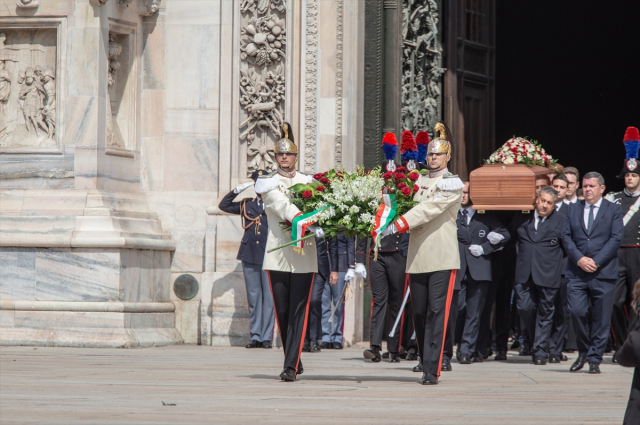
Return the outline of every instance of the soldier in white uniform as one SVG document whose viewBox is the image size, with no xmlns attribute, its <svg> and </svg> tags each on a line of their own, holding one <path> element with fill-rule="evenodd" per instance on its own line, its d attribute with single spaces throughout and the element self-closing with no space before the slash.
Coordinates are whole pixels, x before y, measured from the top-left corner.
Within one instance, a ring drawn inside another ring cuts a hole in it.
<svg viewBox="0 0 640 425">
<path fill-rule="evenodd" d="M 384 230 L 383 235 L 409 231 L 410 235 L 406 270 L 409 275 L 414 325 L 424 371 L 422 385 L 436 385 L 440 374 L 444 338 L 457 270 L 460 266 L 456 220 L 461 203 L 463 183 L 459 178 L 448 171 L 447 164 L 451 155 L 451 145 L 447 138 L 448 131 L 443 123 L 437 123 L 434 129 L 440 133 L 438 138 L 429 143 L 428 152 L 429 174 L 421 176 L 416 183 L 420 188 L 413 199 L 420 203 Z"/>
<path fill-rule="evenodd" d="M 269 228 L 263 267 L 268 275 L 276 312 L 276 317 L 285 355 L 284 368 L 279 377 L 285 381 L 295 381 L 297 375 L 303 372 L 300 356 L 307 324 L 310 297 L 314 276 L 317 271 L 317 256 L 315 243 L 313 238 L 304 241 L 304 255 L 294 252 L 291 246 L 269 253 L 270 249 L 291 242 L 291 233 L 282 231 L 280 223 L 285 221 L 292 222 L 295 217 L 301 214 L 300 210 L 290 202 L 291 194 L 287 188 L 299 183 L 310 183 L 311 177 L 296 171 L 295 166 L 297 161 L 298 149 L 294 142 L 290 124 L 284 122 L 282 138 L 274 148 L 278 165 L 277 171 L 257 179 L 254 191 L 261 195 L 264 202 Z M 310 226 L 306 228 L 320 237 L 325 236 L 321 228 Z"/>
</svg>

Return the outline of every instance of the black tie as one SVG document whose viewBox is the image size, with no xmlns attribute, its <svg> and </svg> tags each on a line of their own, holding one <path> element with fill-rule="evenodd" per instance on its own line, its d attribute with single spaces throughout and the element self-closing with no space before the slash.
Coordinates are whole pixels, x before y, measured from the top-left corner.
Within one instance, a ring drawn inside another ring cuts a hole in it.
<svg viewBox="0 0 640 425">
<path fill-rule="evenodd" d="M 460 211 L 461 215 L 461 222 L 464 226 L 468 226 L 467 220 L 468 210 L 464 209 Z"/>
<path fill-rule="evenodd" d="M 594 222 L 594 211 L 595 207 L 594 205 L 590 205 L 589 207 L 588 220 L 586 228 L 587 228 L 587 232 L 589 235 L 592 231 L 593 226 Z"/>
</svg>

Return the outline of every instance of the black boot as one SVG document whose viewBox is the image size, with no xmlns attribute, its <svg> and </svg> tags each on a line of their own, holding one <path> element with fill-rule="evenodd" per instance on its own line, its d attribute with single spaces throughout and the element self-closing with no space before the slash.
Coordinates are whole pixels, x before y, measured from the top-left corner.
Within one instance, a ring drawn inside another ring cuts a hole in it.
<svg viewBox="0 0 640 425">
<path fill-rule="evenodd" d="M 369 349 L 364 350 L 363 355 L 365 359 L 369 359 L 373 362 L 380 362 L 382 359 L 380 352 L 380 348 L 376 346 L 373 346 Z"/>
<path fill-rule="evenodd" d="M 296 374 L 294 369 L 292 368 L 286 368 L 281 372 L 280 376 L 281 380 L 287 382 L 291 382 L 295 381 L 296 377 L 295 379 Z"/>
</svg>

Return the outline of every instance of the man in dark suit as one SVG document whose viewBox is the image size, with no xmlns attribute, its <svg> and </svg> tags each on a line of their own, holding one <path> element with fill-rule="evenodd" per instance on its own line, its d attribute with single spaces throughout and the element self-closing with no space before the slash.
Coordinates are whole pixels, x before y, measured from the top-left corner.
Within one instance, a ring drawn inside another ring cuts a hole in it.
<svg viewBox="0 0 640 425">
<path fill-rule="evenodd" d="M 459 316 L 456 321 L 456 340 L 460 342 L 460 364 L 469 364 L 473 361 L 480 362 L 484 360 L 482 354 L 476 351 L 481 316 L 492 279 L 492 271 L 491 254 L 509 240 L 510 236 L 507 230 L 494 216 L 487 214 L 481 214 L 474 210 L 469 196 L 469 182 L 465 182 L 461 207 L 457 222 L 458 226 L 467 226 L 471 236 L 471 243 L 467 245 L 459 241 L 460 259 L 460 268 L 456 275 L 455 288 L 459 288 L 458 308 Z"/>
<path fill-rule="evenodd" d="M 564 252 L 561 239 L 564 226 L 565 216 L 555 211 L 558 194 L 552 187 L 547 186 L 541 189 L 536 201 L 534 215 L 517 229 L 517 249 L 518 253 L 515 278 L 518 310 L 533 343 L 533 360 L 535 365 L 546 365 L 550 350 L 550 338 L 552 327 L 552 320 L 555 309 L 554 305 L 559 290 Z"/>
<path fill-rule="evenodd" d="M 590 373 L 600 373 L 599 367 L 607 342 L 612 311 L 615 283 L 618 276 L 618 262 L 617 251 L 621 244 L 624 232 L 621 207 L 602 198 L 605 189 L 604 178 L 598 172 L 589 172 L 583 178 L 582 186 L 585 199 L 569 206 L 562 237 L 562 241 L 569 258 L 566 274 L 569 279 L 568 290 L 568 302 L 577 338 L 579 356 L 569 370 L 579 371 L 588 360 Z M 592 316 L 591 332 L 589 327 L 588 312 L 590 304 Z"/>
<path fill-rule="evenodd" d="M 219 204 L 219 209 L 230 214 L 240 215 L 242 226 L 245 231 L 242 238 L 237 258 L 242 264 L 245 281 L 250 319 L 250 327 L 251 341 L 245 348 L 272 348 L 272 342 L 275 316 L 273 302 L 267 274 L 262 269 L 268 232 L 268 223 L 264 205 L 260 197 L 250 198 L 245 198 L 239 201 L 234 201 L 239 193 L 252 186 L 259 176 L 269 174 L 264 170 L 256 170 L 251 177 L 253 181 L 240 185 L 227 194 Z"/>
<path fill-rule="evenodd" d="M 568 308 L 567 297 L 567 290 L 568 280 L 565 275 L 569 257 L 565 256 L 563 260 L 563 264 L 561 273 L 560 286 L 556 300 L 554 305 L 555 309 L 553 314 L 551 335 L 550 340 L 550 348 L 549 363 L 557 363 L 567 360 L 567 356 L 562 354 L 567 337 L 571 318 Z M 568 210 L 569 203 L 566 198 L 568 192 L 569 182 L 566 176 L 562 174 L 557 174 L 552 180 L 552 186 L 558 194 L 558 200 L 555 206 L 556 212 L 566 217 Z"/>
</svg>

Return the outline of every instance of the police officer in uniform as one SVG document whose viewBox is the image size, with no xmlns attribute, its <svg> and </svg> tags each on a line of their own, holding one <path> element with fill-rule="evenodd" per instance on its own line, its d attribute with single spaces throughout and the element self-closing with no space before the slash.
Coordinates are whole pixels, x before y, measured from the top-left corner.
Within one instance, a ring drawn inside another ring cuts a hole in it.
<svg viewBox="0 0 640 425">
<path fill-rule="evenodd" d="M 363 265 L 368 259 L 369 267 L 369 278 L 372 294 L 372 302 L 370 320 L 370 348 L 363 351 L 364 359 L 369 359 L 373 362 L 380 362 L 382 358 L 381 353 L 383 336 L 385 329 L 391 329 L 398 316 L 406 288 L 406 267 L 409 236 L 397 234 L 388 237 L 382 238 L 376 261 L 371 239 L 357 239 L 356 263 Z M 397 329 L 393 337 L 386 338 L 390 362 L 400 362 L 400 329 Z M 398 167 L 394 162 L 396 151 L 385 151 L 387 161 L 383 162 L 382 169 L 388 171 L 405 171 L 404 167 Z"/>
<path fill-rule="evenodd" d="M 459 209 L 464 185 L 459 178 L 448 171 L 447 164 L 451 155 L 451 144 L 447 138 L 450 134 L 442 122 L 436 124 L 434 130 L 439 132 L 439 137 L 428 144 L 429 175 L 420 176 L 416 183 L 420 189 L 413 198 L 418 204 L 383 231 L 383 236 L 410 231 L 409 245 L 407 257 L 407 272 L 409 276 L 414 324 L 423 366 L 422 385 L 437 385 L 440 372 L 444 338 L 455 279 L 456 271 L 461 265 L 458 250 L 456 220 Z"/>
<path fill-rule="evenodd" d="M 242 239 L 237 258 L 242 264 L 245 281 L 249 310 L 251 342 L 245 348 L 272 348 L 272 341 L 274 325 L 274 314 L 273 299 L 270 292 L 267 273 L 262 269 L 268 232 L 268 222 L 263 202 L 259 196 L 255 198 L 245 198 L 237 202 L 233 201 L 237 195 L 255 183 L 250 182 L 238 186 L 226 195 L 219 204 L 219 209 L 230 214 L 240 215 L 242 226 L 245 231 Z M 269 174 L 264 170 L 255 170 L 250 177 L 255 182 L 260 176 Z"/>
<path fill-rule="evenodd" d="M 630 126 L 626 131 L 624 141 L 626 156 L 622 170 L 618 178 L 624 179 L 625 189 L 621 192 L 607 194 L 606 199 L 621 206 L 623 216 L 624 232 L 622 244 L 618 251 L 619 265 L 619 275 L 614 294 L 614 305 L 611 322 L 616 349 L 620 348 L 626 339 L 628 332 L 638 328 L 638 315 L 630 305 L 633 286 L 640 277 L 640 163 L 638 159 L 640 140 L 638 129 Z"/>
<path fill-rule="evenodd" d="M 293 222 L 295 218 L 301 214 L 300 210 L 290 202 L 291 193 L 288 188 L 299 183 L 307 184 L 313 181 L 311 177 L 296 171 L 295 165 L 297 161 L 298 149 L 294 142 L 291 126 L 286 121 L 283 125 L 281 138 L 274 148 L 278 165 L 277 171 L 258 179 L 255 186 L 256 193 L 262 196 L 264 202 L 269 225 L 266 251 L 263 264 L 263 270 L 267 271 L 274 302 L 277 320 L 285 356 L 284 368 L 280 375 L 281 380 L 289 382 L 295 381 L 297 375 L 304 371 L 300 360 L 304 336 L 306 332 L 309 303 L 315 273 L 317 273 L 317 256 L 315 243 L 308 238 L 304 243 L 304 256 L 297 252 L 290 246 L 272 252 L 268 251 L 291 241 L 291 233 L 282 231 L 280 223 L 284 221 Z M 320 238 L 325 235 L 320 227 L 310 226 L 306 228 Z"/>
</svg>

